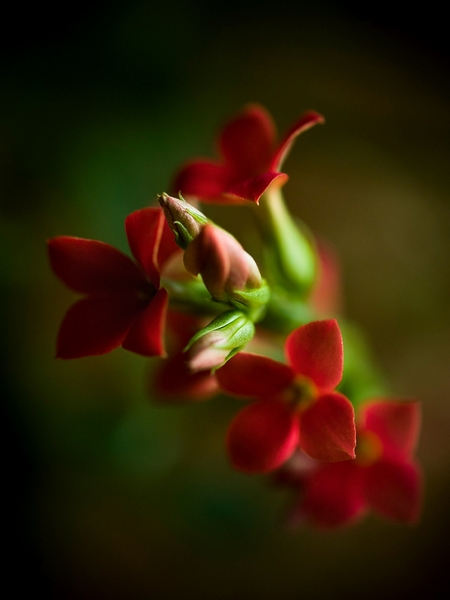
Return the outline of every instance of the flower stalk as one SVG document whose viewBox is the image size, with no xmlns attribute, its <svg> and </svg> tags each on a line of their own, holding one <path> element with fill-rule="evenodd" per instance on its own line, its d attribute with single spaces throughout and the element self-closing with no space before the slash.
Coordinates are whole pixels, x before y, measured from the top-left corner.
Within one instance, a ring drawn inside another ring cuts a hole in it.
<svg viewBox="0 0 450 600">
<path fill-rule="evenodd" d="M 313 287 L 317 274 L 317 257 L 312 237 L 304 225 L 297 224 L 289 212 L 285 204 L 281 188 L 277 187 L 270 187 L 265 193 L 260 206 L 257 210 L 264 246 L 264 257 L 270 285 L 278 289 L 288 296 L 294 296 L 299 300 L 305 300 Z"/>
</svg>

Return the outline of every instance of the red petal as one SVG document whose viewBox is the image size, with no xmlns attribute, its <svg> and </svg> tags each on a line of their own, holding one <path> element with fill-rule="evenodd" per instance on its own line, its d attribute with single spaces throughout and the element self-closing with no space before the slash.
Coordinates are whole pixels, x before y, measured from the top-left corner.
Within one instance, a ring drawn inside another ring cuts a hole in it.
<svg viewBox="0 0 450 600">
<path fill-rule="evenodd" d="M 208 399 L 212 396 L 219 390 L 219 386 L 215 376 L 206 371 L 192 373 L 188 368 L 186 361 L 186 355 L 182 353 L 178 353 L 163 362 L 156 374 L 152 373 L 151 384 L 155 389 L 156 393 L 161 400 L 170 402 L 185 401 L 200 401 Z"/>
<path fill-rule="evenodd" d="M 177 253 L 181 252 L 180 248 L 175 241 L 175 237 L 168 224 L 164 218 L 164 221 L 160 243 L 158 250 L 157 257 L 157 264 L 159 265 L 159 269 L 162 270 L 167 262 Z"/>
<path fill-rule="evenodd" d="M 160 279 L 159 272 L 159 267 L 157 261 L 157 255 L 161 238 L 163 226 L 165 221 L 164 215 L 162 209 L 158 208 L 146 208 L 134 212 L 126 217 L 125 223 L 125 227 L 129 244 L 132 252 L 134 256 L 147 274 L 155 288 L 159 288 Z"/>
<path fill-rule="evenodd" d="M 317 460 L 329 462 L 335 462 L 355 458 L 356 434 L 353 406 L 345 396 L 337 393 L 329 393 L 321 396 L 300 415 L 300 446 L 306 454 Z"/>
<path fill-rule="evenodd" d="M 236 355 L 215 373 L 220 385 L 224 391 L 235 395 L 253 398 L 263 398 L 272 397 L 276 395 L 282 390 L 290 385 L 294 377 L 292 370 L 289 367 L 270 358 L 254 354 L 241 352 Z"/>
<path fill-rule="evenodd" d="M 229 428 L 227 436 L 227 446 L 231 462 L 236 469 L 250 473 L 267 472 L 275 469 L 285 462 L 293 453 L 298 443 L 298 416 L 292 412 L 286 404 L 273 400 L 264 400 L 247 406 L 236 415 Z"/>
<path fill-rule="evenodd" d="M 246 180 L 235 183 L 228 188 L 227 192 L 239 198 L 253 201 L 258 204 L 261 196 L 274 181 L 274 185 L 280 187 L 285 184 L 289 176 L 283 173 L 271 172 L 267 172 Z"/>
<path fill-rule="evenodd" d="M 261 173 L 267 169 L 273 153 L 275 141 L 275 128 L 271 117 L 265 109 L 258 105 L 250 105 L 238 116 L 227 124 L 222 131 L 219 141 L 220 150 L 226 161 L 233 169 L 239 177 L 248 178 Z"/>
<path fill-rule="evenodd" d="M 362 427 L 375 433 L 382 441 L 385 452 L 400 452 L 410 456 L 413 452 L 416 446 L 420 429 L 421 416 L 419 403 L 415 401 L 400 401 L 386 400 L 373 402 L 363 407 L 361 416 L 362 420 Z"/>
<path fill-rule="evenodd" d="M 51 265 L 56 275 L 67 285 L 75 291 L 86 293 L 123 292 L 127 290 L 138 290 L 147 284 L 145 278 L 137 266 L 131 259 L 111 245 L 98 241 L 66 236 L 59 236 L 48 241 L 48 248 Z"/>
<path fill-rule="evenodd" d="M 163 338 L 168 300 L 168 295 L 165 289 L 160 289 L 134 322 L 128 334 L 122 344 L 124 349 L 146 356 L 165 356 L 165 350 Z"/>
<path fill-rule="evenodd" d="M 175 179 L 173 187 L 173 193 L 176 194 L 180 193 L 184 196 L 194 196 L 204 201 L 225 201 L 221 196 L 225 192 L 230 180 L 229 173 L 225 167 L 211 161 L 203 160 L 198 160 L 186 164 L 179 172 Z"/>
<path fill-rule="evenodd" d="M 353 522 L 365 513 L 365 503 L 362 486 L 363 478 L 363 472 L 352 460 L 338 463 L 325 465 L 312 474 L 306 483 L 304 498 L 298 509 L 300 513 L 308 518 L 314 524 L 319 527 L 326 528 L 335 527 Z"/>
<path fill-rule="evenodd" d="M 204 324 L 202 320 L 197 316 L 186 313 L 169 310 L 167 316 L 166 325 L 170 338 L 170 350 L 171 354 L 183 350 L 189 341 L 193 336 Z"/>
<path fill-rule="evenodd" d="M 296 137 L 316 124 L 324 122 L 324 117 L 315 111 L 308 111 L 302 115 L 298 121 L 292 126 L 283 139 L 271 161 L 270 168 L 274 170 L 279 170 L 282 164 L 289 152 Z"/>
<path fill-rule="evenodd" d="M 139 314 L 143 307 L 142 300 L 134 296 L 127 295 L 111 294 L 90 296 L 79 301 L 68 310 L 60 328 L 57 345 L 57 357 L 66 359 L 107 353 L 119 346 L 127 334 L 133 321 Z"/>
<path fill-rule="evenodd" d="M 343 343 L 340 330 L 336 320 L 325 320 L 312 322 L 302 326 L 292 332 L 287 338 L 285 348 L 287 359 L 296 373 L 306 376 L 313 380 L 317 387 L 324 391 L 332 391 L 341 382 L 343 367 Z"/>
<path fill-rule="evenodd" d="M 373 509 L 381 515 L 393 520 L 410 523 L 417 521 L 420 513 L 422 494 L 421 474 L 416 464 L 403 461 L 395 461 L 381 460 L 365 469 L 365 493 L 367 501 Z"/>
</svg>

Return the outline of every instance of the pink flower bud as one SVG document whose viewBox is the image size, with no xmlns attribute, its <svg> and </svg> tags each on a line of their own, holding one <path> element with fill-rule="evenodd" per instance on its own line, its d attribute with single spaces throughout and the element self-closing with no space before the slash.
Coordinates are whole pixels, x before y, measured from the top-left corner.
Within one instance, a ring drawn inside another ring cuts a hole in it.
<svg viewBox="0 0 450 600">
<path fill-rule="evenodd" d="M 253 258 L 249 255 L 232 235 L 218 227 L 209 224 L 204 226 L 196 238 L 187 248 L 184 257 L 185 268 L 194 275 L 201 275 L 206 288 L 216 300 L 227 301 L 234 291 L 241 291 L 245 289 L 255 289 L 261 287 L 262 279 L 257 265 Z"/>
</svg>

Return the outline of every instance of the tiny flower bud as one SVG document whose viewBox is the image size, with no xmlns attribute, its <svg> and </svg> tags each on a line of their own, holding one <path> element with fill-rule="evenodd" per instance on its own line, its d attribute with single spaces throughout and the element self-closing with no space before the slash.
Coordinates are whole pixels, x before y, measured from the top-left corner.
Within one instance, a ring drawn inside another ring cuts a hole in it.
<svg viewBox="0 0 450 600">
<path fill-rule="evenodd" d="M 194 335 L 186 348 L 189 369 L 193 372 L 206 370 L 217 369 L 238 352 L 253 338 L 255 331 L 253 323 L 245 314 L 237 310 L 232 310 L 218 316 L 207 326 Z"/>
<path fill-rule="evenodd" d="M 164 193 L 157 196 L 159 202 L 164 212 L 168 224 L 175 236 L 176 242 L 182 249 L 186 249 L 193 240 L 197 237 L 203 226 L 209 222 L 208 218 L 200 211 L 180 197 L 180 199 L 175 198 Z"/>
</svg>

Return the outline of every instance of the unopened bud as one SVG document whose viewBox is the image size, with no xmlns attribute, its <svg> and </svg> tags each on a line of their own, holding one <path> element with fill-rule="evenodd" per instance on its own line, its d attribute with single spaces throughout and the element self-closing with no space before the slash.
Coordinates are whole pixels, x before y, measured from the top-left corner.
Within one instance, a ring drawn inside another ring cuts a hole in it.
<svg viewBox="0 0 450 600">
<path fill-rule="evenodd" d="M 232 310 L 218 316 L 207 326 L 198 332 L 190 341 L 186 349 L 189 369 L 193 372 L 217 369 L 238 352 L 253 338 L 255 331 L 254 324 L 245 314 L 238 310 Z"/>
<path fill-rule="evenodd" d="M 204 226 L 196 238 L 188 247 L 184 256 L 184 263 L 187 270 L 194 275 L 200 274 L 206 287 L 214 299 L 218 301 L 234 303 L 233 300 L 245 305 L 246 301 L 241 298 L 246 295 L 238 293 L 260 289 L 265 285 L 257 265 L 253 258 L 245 251 L 241 245 L 231 234 L 216 226 L 209 224 Z"/>
<path fill-rule="evenodd" d="M 157 196 L 159 202 L 164 212 L 167 222 L 175 237 L 176 242 L 182 249 L 186 249 L 190 244 L 199 234 L 203 226 L 210 222 L 203 213 L 187 202 L 181 197 L 178 199 L 164 193 Z"/>
</svg>

